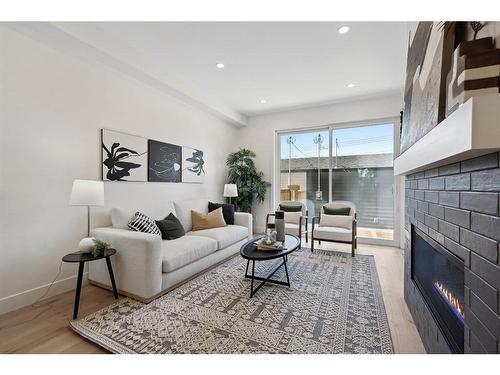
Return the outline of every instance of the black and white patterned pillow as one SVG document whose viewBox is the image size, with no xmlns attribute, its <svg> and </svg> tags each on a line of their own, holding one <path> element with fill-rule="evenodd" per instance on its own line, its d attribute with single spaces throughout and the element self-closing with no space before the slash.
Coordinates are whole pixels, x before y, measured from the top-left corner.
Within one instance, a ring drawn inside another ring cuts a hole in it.
<svg viewBox="0 0 500 375">
<path fill-rule="evenodd" d="M 159 229 L 154 220 L 147 216 L 137 211 L 134 216 L 128 224 L 128 228 L 131 230 L 158 235 L 161 235 L 160 229 Z"/>
</svg>

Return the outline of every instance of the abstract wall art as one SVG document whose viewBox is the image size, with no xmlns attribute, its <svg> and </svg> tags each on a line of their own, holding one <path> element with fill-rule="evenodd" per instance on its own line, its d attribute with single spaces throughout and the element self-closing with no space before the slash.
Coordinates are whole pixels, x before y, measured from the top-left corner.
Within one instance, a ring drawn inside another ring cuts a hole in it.
<svg viewBox="0 0 500 375">
<path fill-rule="evenodd" d="M 195 183 L 203 183 L 205 176 L 205 164 L 204 155 L 203 151 L 196 149 L 188 147 L 182 146 L 182 182 Z"/>
<path fill-rule="evenodd" d="M 441 121 L 444 117 L 445 86 L 443 78 L 443 48 L 444 43 L 442 30 L 437 22 L 419 22 L 416 28 L 410 34 L 410 43 L 408 51 L 402 127 L 401 142 L 401 152 L 405 151 L 418 140 Z"/>
<path fill-rule="evenodd" d="M 101 129 L 101 136 L 102 160 L 102 179 L 106 181 L 147 181 L 147 158 L 148 148 L 147 139 L 141 137 L 107 129 Z"/>
<path fill-rule="evenodd" d="M 181 182 L 182 164 L 182 150 L 181 146 L 171 144 L 153 140 L 149 140 L 148 144 L 149 146 L 149 155 L 148 180 L 154 182 Z"/>
</svg>

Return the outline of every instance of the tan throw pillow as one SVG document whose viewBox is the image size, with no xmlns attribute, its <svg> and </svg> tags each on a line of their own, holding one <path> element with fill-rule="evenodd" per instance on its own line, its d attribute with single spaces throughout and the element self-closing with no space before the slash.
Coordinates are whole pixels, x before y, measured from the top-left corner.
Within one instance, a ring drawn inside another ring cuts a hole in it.
<svg viewBox="0 0 500 375">
<path fill-rule="evenodd" d="M 195 211 L 191 211 L 192 221 L 192 231 L 214 228 L 227 226 L 223 216 L 223 211 L 221 207 L 207 214 L 200 213 Z"/>
</svg>

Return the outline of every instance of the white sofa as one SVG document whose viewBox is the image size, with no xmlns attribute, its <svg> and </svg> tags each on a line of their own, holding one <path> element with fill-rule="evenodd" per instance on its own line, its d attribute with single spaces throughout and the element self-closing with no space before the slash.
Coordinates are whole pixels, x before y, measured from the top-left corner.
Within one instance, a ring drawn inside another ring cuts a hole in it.
<svg viewBox="0 0 500 375">
<path fill-rule="evenodd" d="M 224 227 L 196 231 L 192 231 L 191 210 L 207 213 L 208 209 L 208 199 L 175 202 L 150 209 L 141 209 L 126 211 L 115 209 L 111 210 L 112 227 L 98 228 L 92 230 L 90 235 L 109 243 L 117 252 L 111 259 L 118 290 L 123 294 L 147 303 L 197 274 L 237 253 L 242 244 L 252 237 L 252 215 L 247 213 L 235 213 L 235 224 Z M 157 220 L 162 219 L 172 212 L 181 222 L 186 232 L 185 236 L 172 240 L 162 240 L 160 236 L 128 230 L 127 223 L 137 210 Z M 89 281 L 93 284 L 110 289 L 111 285 L 105 261 L 89 262 Z"/>
</svg>

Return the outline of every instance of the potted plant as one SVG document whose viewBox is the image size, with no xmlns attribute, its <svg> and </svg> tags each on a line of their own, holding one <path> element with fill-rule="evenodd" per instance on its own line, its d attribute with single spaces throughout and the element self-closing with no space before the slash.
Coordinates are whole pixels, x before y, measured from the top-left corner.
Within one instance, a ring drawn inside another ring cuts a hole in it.
<svg viewBox="0 0 500 375">
<path fill-rule="evenodd" d="M 257 155 L 252 150 L 246 149 L 241 149 L 228 155 L 226 163 L 228 167 L 228 183 L 236 184 L 238 188 L 238 196 L 232 201 L 241 212 L 246 212 L 251 213 L 252 204 L 256 199 L 260 204 L 264 201 L 266 194 L 266 183 L 263 179 L 263 173 L 257 170 L 255 166 L 254 159 Z"/>
</svg>

